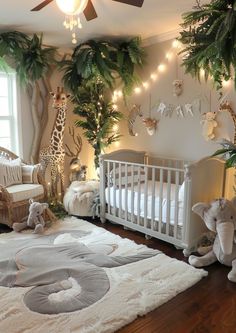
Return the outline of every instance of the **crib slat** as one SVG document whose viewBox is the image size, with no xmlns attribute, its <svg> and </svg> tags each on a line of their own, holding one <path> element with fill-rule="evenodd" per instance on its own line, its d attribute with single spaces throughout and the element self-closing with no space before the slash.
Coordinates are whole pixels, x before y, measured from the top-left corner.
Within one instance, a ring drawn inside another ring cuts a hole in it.
<svg viewBox="0 0 236 333">
<path fill-rule="evenodd" d="M 110 188 L 111 183 L 111 179 L 114 177 L 111 177 L 110 170 L 110 163 L 111 162 L 107 161 L 107 169 L 108 185 L 108 201 L 107 199 L 108 203 L 108 214 L 111 214 L 110 196 L 110 195 L 111 186 Z M 113 179 L 112 185 L 114 188 L 114 181 Z"/>
<path fill-rule="evenodd" d="M 163 193 L 163 169 L 160 169 L 160 173 L 159 188 L 159 217 L 158 230 L 161 234 L 162 224 L 162 209 Z"/>
<path fill-rule="evenodd" d="M 140 224 L 140 208 L 141 192 L 141 173 L 140 171 L 141 169 L 139 165 L 138 170 L 138 188 L 137 203 L 137 222 L 139 226 Z"/>
<path fill-rule="evenodd" d="M 179 200 L 179 192 L 180 188 L 179 184 L 180 178 L 179 171 L 176 171 L 175 174 L 175 200 L 174 217 L 174 238 L 177 238 L 177 234 L 178 220 L 178 216 Z"/>
<path fill-rule="evenodd" d="M 170 221 L 170 211 L 171 195 L 170 197 L 171 191 L 171 170 L 168 170 L 167 173 L 167 197 L 166 201 L 167 199 L 166 206 L 166 234 L 169 235 Z"/>
<path fill-rule="evenodd" d="M 121 176 L 122 178 L 121 173 L 121 163 L 119 163 L 119 218 L 121 218 L 122 206 L 122 189 Z"/>
<path fill-rule="evenodd" d="M 134 219 L 134 165 L 131 165 L 131 223 L 135 222 L 133 221 Z"/>
<path fill-rule="evenodd" d="M 151 229 L 154 230 L 154 226 L 155 210 L 155 168 L 152 168 L 152 194 L 151 211 Z"/>
<path fill-rule="evenodd" d="M 127 222 L 128 218 L 128 188 L 127 190 L 128 186 L 128 177 L 127 166 L 127 162 L 125 165 L 125 218 Z"/>
<path fill-rule="evenodd" d="M 116 189 L 117 191 L 116 186 L 116 164 L 117 163 L 113 162 L 113 177 L 114 181 L 113 196 L 113 215 L 116 216 Z"/>
<path fill-rule="evenodd" d="M 147 206 L 148 190 L 148 168 L 146 165 L 144 169 L 145 171 L 145 177 L 144 194 L 144 227 L 147 228 Z"/>
</svg>

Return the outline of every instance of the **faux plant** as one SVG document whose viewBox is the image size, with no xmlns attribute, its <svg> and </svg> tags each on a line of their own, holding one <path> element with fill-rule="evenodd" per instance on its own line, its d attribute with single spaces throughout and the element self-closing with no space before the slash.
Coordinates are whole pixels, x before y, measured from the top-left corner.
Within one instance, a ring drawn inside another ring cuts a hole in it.
<svg viewBox="0 0 236 333">
<path fill-rule="evenodd" d="M 217 89 L 221 89 L 223 80 L 228 80 L 234 77 L 235 86 L 236 88 L 236 81 L 234 74 L 236 67 L 236 0 L 212 0 L 209 4 L 200 5 L 200 1 L 197 1 L 197 6 L 191 11 L 183 14 L 183 31 L 179 33 L 182 36 L 178 39 L 185 47 L 183 51 L 184 56 L 183 63 L 186 69 L 186 72 L 190 73 L 194 76 L 199 77 L 201 69 L 204 69 L 206 79 L 210 76 L 212 77 Z"/>
<path fill-rule="evenodd" d="M 42 43 L 42 36 L 39 37 L 35 34 L 31 37 L 23 33 L 16 31 L 11 31 L 9 32 L 0 33 L 0 70 L 7 72 L 11 72 L 11 67 L 14 68 L 20 81 L 27 87 L 27 91 L 31 102 L 31 109 L 34 128 L 34 136 L 31 149 L 31 163 L 37 163 L 38 161 L 39 149 L 44 129 L 48 120 L 49 91 L 51 90 L 47 75 L 49 75 L 49 70 L 51 66 L 55 61 L 54 56 L 56 49 L 51 47 L 44 47 Z"/>
<path fill-rule="evenodd" d="M 224 139 L 220 142 L 218 142 L 222 145 L 222 149 L 217 150 L 213 155 L 214 156 L 216 156 L 221 155 L 226 161 L 226 168 L 236 167 L 236 145 L 234 145 L 231 141 Z"/>
<path fill-rule="evenodd" d="M 122 113 L 116 110 L 113 104 L 109 101 L 109 97 L 104 95 L 105 91 L 104 84 L 101 82 L 95 82 L 90 82 L 83 86 L 79 88 L 79 99 L 80 101 L 74 110 L 74 113 L 82 118 L 76 121 L 74 125 L 81 127 L 84 131 L 84 135 L 87 139 L 94 149 L 95 158 L 94 160 L 96 169 L 99 165 L 99 156 L 104 149 L 110 145 L 120 139 L 120 134 L 114 132 L 113 126 L 122 118 Z"/>
<path fill-rule="evenodd" d="M 226 168 L 236 168 L 236 145 L 231 142 L 231 141 L 224 139 L 220 142 L 218 142 L 222 145 L 222 149 L 217 150 L 213 155 L 214 156 L 216 156 L 221 155 L 224 160 L 226 160 L 226 164 L 225 162 Z M 234 173 L 234 182 L 233 189 L 236 196 L 236 173 Z"/>
<path fill-rule="evenodd" d="M 75 106 L 74 112 L 83 119 L 76 120 L 75 124 L 83 129 L 85 136 L 94 149 L 95 153 L 95 166 L 98 167 L 99 163 L 99 155 L 104 149 L 120 138 L 119 134 L 113 132 L 113 127 L 121 118 L 122 114 L 115 109 L 111 99 L 112 92 L 115 88 L 117 82 L 122 85 L 124 96 L 130 94 L 135 84 L 139 83 L 139 78 L 135 72 L 135 66 L 142 66 L 144 62 L 145 57 L 140 38 L 136 37 L 128 41 L 117 42 L 99 41 L 90 40 L 77 46 L 74 51 L 70 59 L 61 61 L 61 67 L 65 72 L 63 77 L 65 85 L 72 93 L 72 100 Z"/>
<path fill-rule="evenodd" d="M 34 82 L 38 80 L 44 76 L 49 69 L 50 65 L 54 62 L 54 56 L 56 49 L 52 47 L 43 47 L 42 42 L 42 36 L 38 37 L 35 33 L 32 38 L 25 34 L 17 31 L 12 32 L 5 32 L 0 34 L 0 70 L 6 71 L 11 66 L 15 67 L 17 73 L 21 81 L 26 84 L 29 82 Z"/>
<path fill-rule="evenodd" d="M 98 41 L 90 40 L 77 46 L 72 54 L 71 59 L 61 61 L 61 67 L 65 70 L 64 79 L 65 84 L 75 96 L 79 94 L 78 87 L 84 84 L 84 80 L 89 81 L 95 78 L 100 80 L 108 89 L 114 89 L 118 79 L 123 87 L 123 91 L 126 95 L 130 93 L 135 84 L 139 83 L 139 79 L 135 71 L 135 65 L 142 66 L 144 62 L 145 55 L 142 47 L 140 38 L 136 37 L 129 41 L 113 43 L 106 41 Z"/>
</svg>

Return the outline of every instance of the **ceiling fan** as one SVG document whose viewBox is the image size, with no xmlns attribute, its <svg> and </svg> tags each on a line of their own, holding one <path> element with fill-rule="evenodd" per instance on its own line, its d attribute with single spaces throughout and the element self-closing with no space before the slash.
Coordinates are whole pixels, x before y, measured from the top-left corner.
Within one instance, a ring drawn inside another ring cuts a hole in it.
<svg viewBox="0 0 236 333">
<path fill-rule="evenodd" d="M 89 21 L 94 19 L 98 16 L 91 0 L 88 0 L 87 6 L 85 8 L 83 12 L 87 21 Z M 138 7 L 142 7 L 144 0 L 111 0 L 114 1 L 126 4 Z M 33 11 L 38 11 L 40 10 L 55 0 L 45 0 L 37 6 L 30 10 Z"/>
</svg>

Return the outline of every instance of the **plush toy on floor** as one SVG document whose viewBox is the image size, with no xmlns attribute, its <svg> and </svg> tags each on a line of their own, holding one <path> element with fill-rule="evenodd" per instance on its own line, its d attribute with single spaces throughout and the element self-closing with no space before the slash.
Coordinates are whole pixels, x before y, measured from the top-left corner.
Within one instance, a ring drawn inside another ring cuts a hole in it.
<svg viewBox="0 0 236 333">
<path fill-rule="evenodd" d="M 207 266 L 217 261 L 227 266 L 232 266 L 232 270 L 228 273 L 228 279 L 233 282 L 236 282 L 236 238 L 235 234 L 236 226 L 236 197 L 230 201 L 226 199 L 222 198 L 216 200 L 210 203 L 211 204 L 199 203 L 195 204 L 191 209 L 200 216 L 204 221 L 208 229 L 216 233 L 216 237 L 213 246 L 212 250 L 201 257 L 199 257 L 192 255 L 189 258 L 189 263 L 193 266 L 198 267 L 202 267 Z"/>
<path fill-rule="evenodd" d="M 29 203 L 30 203 L 29 210 L 29 215 L 26 221 L 24 221 L 20 223 L 14 223 L 13 226 L 13 230 L 17 232 L 19 232 L 24 229 L 28 227 L 34 229 L 34 233 L 38 234 L 43 232 L 44 230 L 45 222 L 42 216 L 43 212 L 47 207 L 48 209 L 48 204 L 46 203 L 34 202 L 34 200 L 30 198 Z"/>
</svg>

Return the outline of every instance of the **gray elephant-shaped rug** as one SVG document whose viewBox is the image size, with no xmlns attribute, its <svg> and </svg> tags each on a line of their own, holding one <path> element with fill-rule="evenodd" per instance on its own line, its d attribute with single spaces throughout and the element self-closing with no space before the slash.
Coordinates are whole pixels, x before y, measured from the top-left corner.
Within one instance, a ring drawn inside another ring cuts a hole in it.
<svg viewBox="0 0 236 333">
<path fill-rule="evenodd" d="M 35 237 L 30 240 L 23 240 L 9 241 L 8 246 L 0 244 L 0 285 L 11 288 L 16 287 L 34 287 L 24 295 L 24 304 L 31 310 L 43 314 L 56 314 L 75 311 L 83 309 L 95 303 L 99 300 L 109 291 L 110 287 L 109 279 L 104 268 L 111 268 L 135 262 L 154 256 L 161 252 L 152 249 L 130 256 L 115 256 L 111 255 L 117 244 L 98 244 L 91 247 L 79 242 L 76 242 L 54 245 L 54 240 L 58 235 L 66 233 L 65 229 L 64 231 L 53 234 Z M 77 238 L 85 235 L 85 232 L 76 230 L 69 230 L 70 234 Z"/>
</svg>

